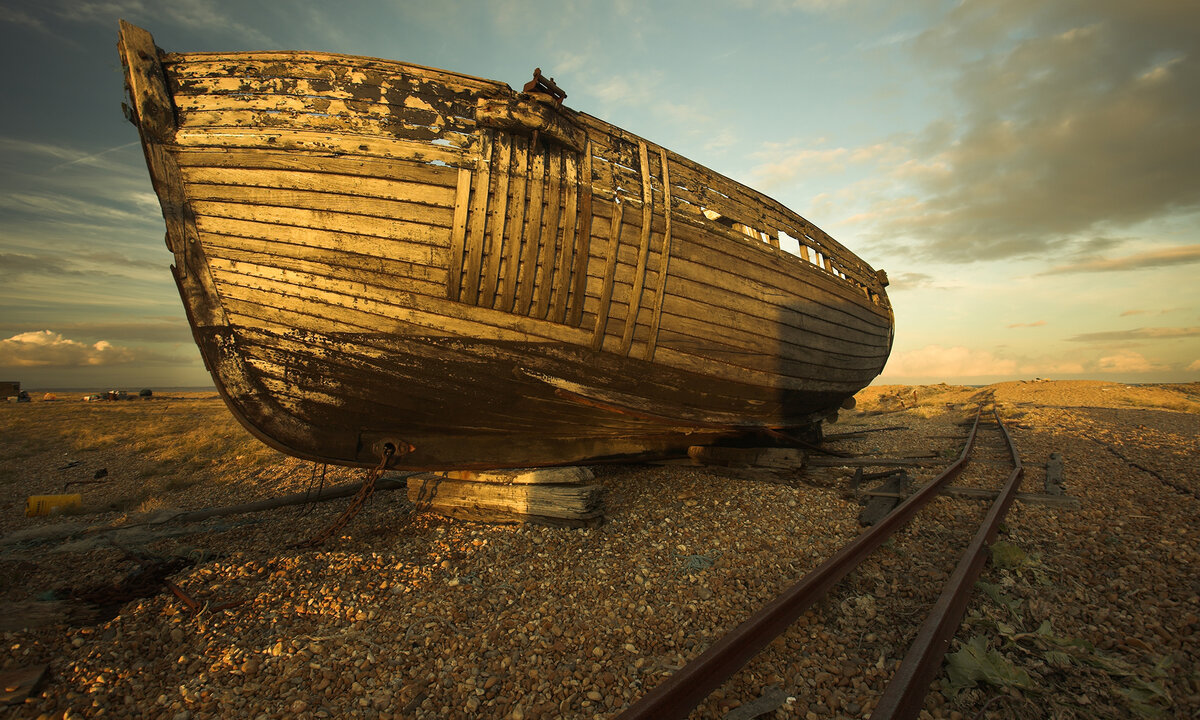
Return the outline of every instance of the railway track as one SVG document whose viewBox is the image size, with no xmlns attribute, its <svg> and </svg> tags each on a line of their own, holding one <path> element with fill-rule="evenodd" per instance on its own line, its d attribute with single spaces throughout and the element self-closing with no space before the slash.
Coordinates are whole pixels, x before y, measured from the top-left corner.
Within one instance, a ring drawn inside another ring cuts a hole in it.
<svg viewBox="0 0 1200 720">
<path fill-rule="evenodd" d="M 618 720 L 639 720 L 653 718 L 682 718 L 832 590 L 897 531 L 907 524 L 956 477 L 960 485 L 1000 491 L 988 508 L 954 570 L 916 634 L 912 644 L 874 708 L 871 718 L 917 718 L 946 650 L 965 611 L 973 584 L 985 563 L 988 546 L 1019 488 L 1023 471 L 1020 457 L 995 408 L 985 417 L 982 406 L 976 414 L 961 453 L 943 472 L 907 497 L 887 517 L 859 535 L 840 550 L 629 707 Z"/>
</svg>

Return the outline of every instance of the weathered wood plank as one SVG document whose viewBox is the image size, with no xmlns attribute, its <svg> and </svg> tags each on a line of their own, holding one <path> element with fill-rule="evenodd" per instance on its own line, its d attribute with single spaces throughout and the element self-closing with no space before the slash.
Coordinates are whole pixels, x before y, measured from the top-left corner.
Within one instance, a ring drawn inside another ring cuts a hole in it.
<svg viewBox="0 0 1200 720">
<path fill-rule="evenodd" d="M 434 472 L 429 474 L 450 480 L 508 485 L 580 485 L 594 481 L 594 473 L 586 467 L 572 466 L 526 469 L 521 468 L 483 471 L 473 471 L 467 470 Z"/>
<path fill-rule="evenodd" d="M 350 235 L 428 246 L 439 264 L 444 263 L 448 245 L 449 227 L 399 220 L 306 209 L 299 207 L 279 207 L 207 200 L 194 200 L 192 205 L 197 215 L 246 221 Z M 354 233 L 341 232 L 345 228 L 354 228 Z"/>
<path fill-rule="evenodd" d="M 324 275 L 348 280 L 362 279 L 375 285 L 414 292 L 429 296 L 437 296 L 443 287 L 441 271 L 422 264 L 405 263 L 389 259 L 314 248 L 304 248 L 302 252 L 294 246 L 266 241 L 205 233 L 202 238 L 208 257 L 243 262 L 267 263 L 283 269 Z"/>
<path fill-rule="evenodd" d="M 267 148 L 288 152 L 307 153 L 331 153 L 343 155 L 393 159 L 424 163 L 440 163 L 455 167 L 467 165 L 473 160 L 460 149 L 419 141 L 373 135 L 278 128 L 232 127 L 181 128 L 175 132 L 171 142 L 182 149 L 208 148 L 252 149 Z"/>
<path fill-rule="evenodd" d="M 439 206 L 318 191 L 232 185 L 213 185 L 205 183 L 196 183 L 188 186 L 188 196 L 195 202 L 233 203 L 266 209 L 270 208 L 293 209 L 315 214 L 337 213 L 346 228 L 356 228 L 359 224 L 376 220 L 394 223 L 419 224 L 449 230 L 453 222 L 453 211 L 449 205 Z M 441 233 L 432 236 L 436 240 Z"/>
<path fill-rule="evenodd" d="M 388 200 L 452 209 L 455 196 L 454 185 L 433 184 L 426 179 L 411 182 L 323 172 L 312 172 L 300 170 L 277 170 L 234 167 L 186 167 L 181 170 L 186 182 L 198 184 L 238 186 L 305 192 L 320 192 L 376 200 Z M 456 171 L 449 169 L 451 175 Z"/>
<path fill-rule="evenodd" d="M 731 254 L 729 245 L 706 240 L 699 232 L 677 232 L 672 260 L 680 262 L 679 273 L 680 278 L 693 277 L 717 289 L 739 294 L 753 292 L 763 299 L 773 298 L 777 304 L 785 305 L 797 298 L 810 298 L 847 316 L 847 323 L 852 319 L 882 329 L 891 327 L 884 309 L 863 307 L 863 295 L 856 290 L 841 284 L 823 272 L 793 257 L 786 266 L 777 261 L 764 263 L 741 254 Z M 727 274 L 706 272 L 711 267 L 722 267 L 728 270 Z"/>
<path fill-rule="evenodd" d="M 250 51 L 246 52 L 215 52 L 169 53 L 164 56 L 164 61 L 174 74 L 184 77 L 242 77 L 248 74 L 267 76 L 306 77 L 330 80 L 345 78 L 370 82 L 379 78 L 410 76 L 426 82 L 435 81 L 454 93 L 495 92 L 511 93 L 510 89 L 502 83 L 461 73 L 391 60 L 335 53 L 304 52 Z"/>
<path fill-rule="evenodd" d="M 439 193 L 438 187 L 454 187 L 457 179 L 457 168 L 398 158 L 381 159 L 377 157 L 334 155 L 328 152 L 288 152 L 261 148 L 251 149 L 212 147 L 178 149 L 179 164 L 186 174 L 216 170 L 224 170 L 219 179 L 202 181 L 254 185 L 257 177 L 271 177 L 254 171 L 275 170 L 295 173 L 289 187 L 296 189 L 319 189 L 323 183 L 362 181 L 363 194 L 381 193 L 381 197 L 422 201 L 422 193 Z M 377 181 L 394 181 L 395 185 Z"/>
<path fill-rule="evenodd" d="M 573 523 L 590 523 L 603 515 L 602 498 L 602 486 L 536 485 L 521 486 L 466 482 L 440 479 L 435 476 L 409 477 L 409 500 L 419 508 L 429 508 L 441 513 L 474 520 L 493 522 L 537 522 L 542 519 Z"/>
<path fill-rule="evenodd" d="M 824 318 L 818 307 L 807 308 L 803 307 L 783 310 L 765 304 L 742 301 L 728 305 L 714 302 L 712 294 L 700 293 L 697 300 L 685 296 L 691 287 L 680 281 L 679 287 L 680 296 L 669 292 L 664 300 L 664 313 L 673 324 L 677 318 L 700 320 L 715 327 L 730 331 L 736 337 L 745 337 L 748 345 L 755 346 L 752 336 L 759 338 L 758 347 L 762 348 L 762 342 L 818 348 L 843 347 L 849 350 L 859 346 L 864 353 L 875 354 L 880 348 L 880 337 L 886 338 L 886 331 L 868 331 L 839 325 Z M 774 351 L 775 347 L 765 347 L 766 351 Z"/>
<path fill-rule="evenodd" d="M 444 277 L 444 251 L 432 245 L 340 232 L 223 216 L 196 215 L 196 226 L 201 234 L 214 234 L 275 243 L 285 243 L 296 247 L 292 254 L 303 255 L 310 248 L 426 266 Z M 252 248 L 248 242 L 245 247 Z"/>
<path fill-rule="evenodd" d="M 243 267 L 239 271 L 222 274 L 222 297 L 236 297 L 258 303 L 303 308 L 305 314 L 341 322 L 343 315 L 346 323 L 376 332 L 391 332 L 398 321 L 435 331 L 434 335 L 450 335 L 490 340 L 526 342 L 552 341 L 581 344 L 591 337 L 589 332 L 482 307 L 446 303 L 443 298 L 410 293 L 401 297 L 386 287 L 373 289 L 370 297 L 362 297 L 360 287 L 366 283 L 349 283 L 327 277 L 319 288 L 309 287 L 310 278 L 269 268 L 258 275 Z M 299 296 L 306 298 L 302 304 L 294 300 Z"/>
</svg>

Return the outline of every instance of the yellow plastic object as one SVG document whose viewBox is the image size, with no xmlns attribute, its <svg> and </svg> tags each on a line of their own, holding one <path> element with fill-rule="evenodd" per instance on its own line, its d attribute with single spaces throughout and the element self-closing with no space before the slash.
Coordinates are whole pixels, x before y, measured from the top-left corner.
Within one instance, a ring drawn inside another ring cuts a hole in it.
<svg viewBox="0 0 1200 720">
<path fill-rule="evenodd" d="M 60 511 L 80 507 L 82 498 L 81 494 L 64 494 L 60 495 L 37 495 L 28 497 L 26 507 L 26 517 L 48 515 L 56 510 Z"/>
</svg>

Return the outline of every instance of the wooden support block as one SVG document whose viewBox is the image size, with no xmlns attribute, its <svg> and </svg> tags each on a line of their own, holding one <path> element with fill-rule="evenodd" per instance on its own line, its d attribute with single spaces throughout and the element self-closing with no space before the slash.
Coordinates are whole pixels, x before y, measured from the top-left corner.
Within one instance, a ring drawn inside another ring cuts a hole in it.
<svg viewBox="0 0 1200 720">
<path fill-rule="evenodd" d="M 422 509 L 431 509 L 443 515 L 482 522 L 505 523 L 531 522 L 545 524 L 578 527 L 598 525 L 602 520 L 604 487 L 597 485 L 569 484 L 509 484 L 450 479 L 431 473 L 422 473 L 408 478 L 408 499 Z"/>
</svg>

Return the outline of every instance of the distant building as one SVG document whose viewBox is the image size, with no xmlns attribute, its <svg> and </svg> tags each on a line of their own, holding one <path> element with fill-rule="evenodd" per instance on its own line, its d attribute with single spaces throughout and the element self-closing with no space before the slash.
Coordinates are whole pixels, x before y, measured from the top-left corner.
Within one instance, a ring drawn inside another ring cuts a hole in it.
<svg viewBox="0 0 1200 720">
<path fill-rule="evenodd" d="M 16 381 L 0 381 L 0 398 L 6 399 L 11 396 L 19 396 L 21 391 L 20 388 L 20 382 Z"/>
</svg>

